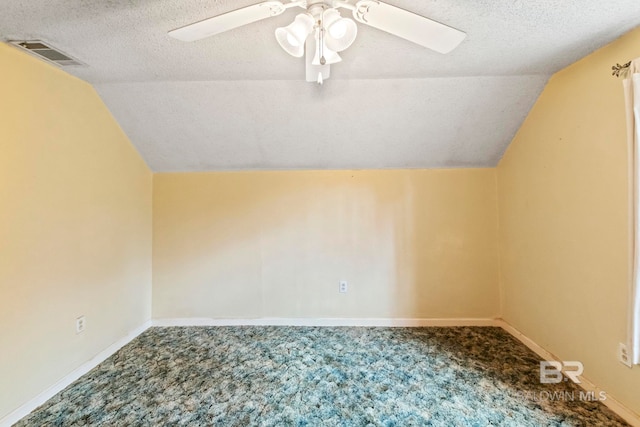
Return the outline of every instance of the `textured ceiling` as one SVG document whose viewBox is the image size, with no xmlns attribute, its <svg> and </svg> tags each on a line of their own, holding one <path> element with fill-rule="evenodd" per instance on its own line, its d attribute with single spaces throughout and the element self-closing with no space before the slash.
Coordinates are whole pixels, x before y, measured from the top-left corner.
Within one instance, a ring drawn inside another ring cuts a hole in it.
<svg viewBox="0 0 640 427">
<path fill-rule="evenodd" d="M 176 27 L 256 2 L 251 0 L 45 0 L 26 2 L 1 0 L 0 39 L 43 39 L 89 65 L 83 68 L 66 68 L 69 72 L 93 84 L 149 165 L 156 171 L 251 169 L 442 167 L 495 165 L 551 74 L 640 24 L 640 0 L 531 1 L 387 0 L 391 4 L 419 13 L 468 32 L 466 40 L 450 54 L 442 55 L 360 24 L 357 41 L 343 55 L 343 62 L 332 67 L 332 75 L 322 88 L 304 81 L 304 60 L 290 57 L 279 48 L 273 34 L 275 28 L 289 23 L 300 9 L 191 44 L 171 39 L 165 34 Z"/>
</svg>

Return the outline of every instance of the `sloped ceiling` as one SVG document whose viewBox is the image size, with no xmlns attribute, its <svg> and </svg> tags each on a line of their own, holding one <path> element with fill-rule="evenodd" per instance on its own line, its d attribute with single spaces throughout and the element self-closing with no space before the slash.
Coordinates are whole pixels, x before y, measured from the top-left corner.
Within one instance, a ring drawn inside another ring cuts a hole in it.
<svg viewBox="0 0 640 427">
<path fill-rule="evenodd" d="M 322 87 L 304 81 L 304 60 L 290 57 L 278 46 L 273 34 L 276 27 L 287 25 L 300 9 L 197 42 L 185 43 L 167 37 L 168 30 L 256 2 L 249 0 L 44 0 L 28 2 L 3 2 L 0 18 L 0 39 L 42 39 L 89 65 L 81 68 L 70 67 L 65 70 L 93 84 L 147 163 L 154 171 L 180 171 L 270 169 L 483 167 L 496 165 L 551 74 L 604 45 L 640 24 L 640 2 L 636 0 L 530 1 L 386 0 L 391 3 L 468 32 L 465 41 L 453 52 L 445 56 L 360 24 L 357 40 L 343 55 L 343 62 L 331 67 L 332 76 Z"/>
</svg>

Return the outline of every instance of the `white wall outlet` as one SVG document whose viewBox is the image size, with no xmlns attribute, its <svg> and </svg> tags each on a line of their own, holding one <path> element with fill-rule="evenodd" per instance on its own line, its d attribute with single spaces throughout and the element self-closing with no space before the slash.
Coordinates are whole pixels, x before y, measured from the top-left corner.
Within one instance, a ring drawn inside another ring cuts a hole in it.
<svg viewBox="0 0 640 427">
<path fill-rule="evenodd" d="M 618 350 L 618 360 L 625 365 L 629 367 L 632 367 L 631 359 L 630 358 L 630 354 L 629 356 L 627 345 L 623 343 L 619 343 Z"/>
<path fill-rule="evenodd" d="M 86 320 L 84 315 L 80 316 L 81 317 L 76 318 L 76 334 L 78 334 L 82 333 L 85 329 L 86 324 Z"/>
<path fill-rule="evenodd" d="M 348 282 L 343 280 L 344 281 L 340 281 L 339 288 L 339 292 L 342 293 L 346 293 L 348 290 Z"/>
</svg>

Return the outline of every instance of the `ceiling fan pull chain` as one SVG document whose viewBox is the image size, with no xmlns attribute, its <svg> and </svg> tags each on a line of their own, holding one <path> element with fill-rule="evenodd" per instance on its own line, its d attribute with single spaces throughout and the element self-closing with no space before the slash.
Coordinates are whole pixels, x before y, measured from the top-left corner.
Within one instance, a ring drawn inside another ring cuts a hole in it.
<svg viewBox="0 0 640 427">
<path fill-rule="evenodd" d="M 326 64 L 326 60 L 324 56 L 324 30 L 325 32 L 324 25 L 324 13 L 325 9 L 323 5 L 320 17 L 320 24 L 319 45 L 319 52 L 320 62 L 321 66 Z"/>
</svg>

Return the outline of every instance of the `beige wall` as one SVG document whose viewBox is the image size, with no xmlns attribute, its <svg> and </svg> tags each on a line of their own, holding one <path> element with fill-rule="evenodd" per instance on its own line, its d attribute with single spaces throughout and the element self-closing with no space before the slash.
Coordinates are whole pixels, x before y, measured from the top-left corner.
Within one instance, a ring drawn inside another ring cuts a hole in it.
<svg viewBox="0 0 640 427">
<path fill-rule="evenodd" d="M 502 305 L 504 319 L 563 360 L 578 360 L 584 363 L 586 376 L 635 411 L 640 412 L 640 368 L 629 369 L 616 360 L 617 343 L 626 341 L 628 295 L 628 217 L 627 156 L 624 100 L 621 81 L 611 76 L 610 65 L 640 56 L 640 28 L 553 76 L 498 166 Z"/>
<path fill-rule="evenodd" d="M 198 317 L 212 318 L 265 317 L 371 317 L 392 318 L 415 317 L 435 318 L 458 317 L 494 318 L 498 313 L 496 178 L 494 169 L 460 170 L 251 172 L 164 174 L 154 175 L 153 318 Z M 338 286 L 340 279 L 349 280 L 348 294 L 339 294 Z"/>
<path fill-rule="evenodd" d="M 152 175 L 90 85 L 8 46 L 0 45 L 0 418 L 39 393 L 150 318 L 151 278 L 151 195 Z M 75 317 L 86 315 L 87 325 L 84 334 L 75 334 Z"/>
</svg>

